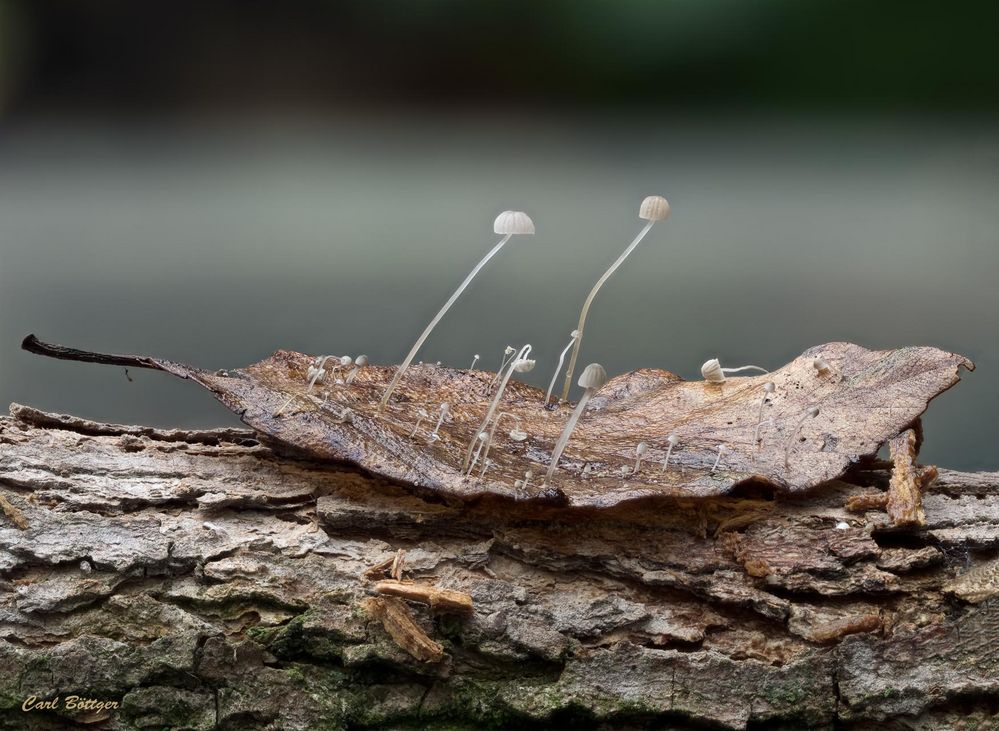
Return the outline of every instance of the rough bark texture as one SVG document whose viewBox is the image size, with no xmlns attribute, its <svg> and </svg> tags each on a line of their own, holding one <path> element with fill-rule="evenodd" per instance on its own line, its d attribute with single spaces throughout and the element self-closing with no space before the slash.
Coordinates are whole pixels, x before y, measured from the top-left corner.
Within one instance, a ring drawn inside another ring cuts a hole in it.
<svg viewBox="0 0 999 731">
<path fill-rule="evenodd" d="M 999 698 L 999 473 L 962 474 L 943 470 L 921 498 L 926 525 L 891 526 L 886 511 L 890 474 L 877 465 L 793 498 L 751 492 L 702 500 L 661 498 L 600 511 L 491 498 L 464 502 L 276 451 L 249 430 L 171 431 L 98 424 L 15 406 L 0 422 L 0 548 L 0 726 L 19 729 L 61 729 L 86 720 L 88 728 L 276 729 L 549 727 L 668 728 L 995 728 Z M 28 697 L 65 699 L 71 694 L 121 703 L 112 711 L 20 710 Z M 433 593 L 424 586 L 471 595 L 472 612 L 462 611 L 457 593 L 434 608 L 398 597 Z M 372 567 L 389 567 L 404 548 L 403 580 L 419 584 L 404 590 Z M 406 617 L 431 641 L 421 650 L 407 649 Z M 846 512 L 850 498 L 871 510 Z M 372 596 L 379 581 L 395 593 Z"/>
</svg>

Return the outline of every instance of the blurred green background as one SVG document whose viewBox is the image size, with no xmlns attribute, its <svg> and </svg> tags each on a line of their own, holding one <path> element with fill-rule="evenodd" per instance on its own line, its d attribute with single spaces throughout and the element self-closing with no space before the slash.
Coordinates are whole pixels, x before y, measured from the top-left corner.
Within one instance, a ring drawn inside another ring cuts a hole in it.
<svg viewBox="0 0 999 731">
<path fill-rule="evenodd" d="M 992 3 L 728 2 L 122 2 L 0 0 L 0 398 L 98 419 L 176 426 L 229 424 L 236 419 L 199 389 L 161 374 L 132 371 L 43 360 L 17 349 L 24 334 L 98 350 L 155 354 L 212 368 L 244 365 L 283 347 L 314 353 L 367 353 L 375 362 L 397 362 L 454 287 L 494 241 L 490 223 L 499 210 L 519 207 L 534 216 L 539 235 L 514 241 L 488 268 L 429 340 L 420 357 L 466 368 L 476 352 L 494 369 L 506 344 L 532 343 L 539 365 L 526 379 L 545 386 L 590 285 L 638 231 L 637 203 L 650 192 L 668 196 L 675 210 L 603 289 L 590 316 L 582 357 L 617 373 L 643 366 L 667 368 L 692 379 L 705 359 L 778 367 L 810 345 L 845 339 L 875 348 L 927 343 L 974 358 L 980 369 L 933 405 L 926 420 L 925 461 L 961 468 L 997 468 L 999 271 L 999 61 L 994 49 L 999 7 Z"/>
</svg>

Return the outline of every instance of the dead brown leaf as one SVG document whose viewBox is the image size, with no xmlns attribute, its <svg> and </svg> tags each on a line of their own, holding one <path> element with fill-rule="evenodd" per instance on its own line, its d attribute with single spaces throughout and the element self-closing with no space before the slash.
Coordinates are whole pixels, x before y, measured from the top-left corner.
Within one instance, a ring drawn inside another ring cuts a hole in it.
<svg viewBox="0 0 999 731">
<path fill-rule="evenodd" d="M 570 404 L 544 409 L 542 391 L 511 381 L 500 409 L 521 419 L 517 427 L 529 436 L 520 442 L 509 437 L 506 428 L 497 431 L 486 476 L 461 474 L 460 465 L 493 395 L 492 373 L 426 365 L 411 366 L 388 408 L 379 414 L 376 405 L 395 368 L 370 365 L 360 369 L 351 385 L 326 383 L 307 393 L 307 371 L 314 357 L 285 350 L 244 369 L 211 371 L 151 357 L 95 354 L 46 344 L 29 335 L 22 344 L 26 350 L 51 357 L 162 370 L 201 384 L 253 428 L 318 458 L 352 463 L 377 475 L 463 498 L 492 494 L 510 497 L 554 499 L 571 506 L 609 507 L 630 500 L 658 496 L 702 498 L 727 494 L 738 484 L 756 480 L 790 492 L 803 491 L 842 475 L 851 464 L 876 454 L 880 446 L 913 424 L 933 397 L 957 383 L 959 367 L 974 368 L 965 357 L 925 346 L 875 352 L 850 343 L 832 343 L 812 348 L 782 368 L 764 376 L 727 379 L 723 384 L 683 380 L 668 371 L 641 369 L 613 378 L 593 397 L 570 440 L 551 485 L 542 490 L 536 477 L 524 491 L 513 486 L 528 471 L 544 474 L 554 445 L 570 413 Z M 420 408 L 435 416 L 444 401 L 452 407 L 437 440 L 431 440 L 432 418 L 414 432 Z M 755 443 L 763 383 L 775 382 Z M 649 445 L 640 473 L 629 474 L 640 441 Z M 665 472 L 661 467 L 670 433 L 680 437 Z M 833 366 L 822 374 L 811 363 L 819 357 Z M 292 394 L 295 398 L 278 416 L 274 415 Z M 807 416 L 817 406 L 819 416 Z"/>
</svg>

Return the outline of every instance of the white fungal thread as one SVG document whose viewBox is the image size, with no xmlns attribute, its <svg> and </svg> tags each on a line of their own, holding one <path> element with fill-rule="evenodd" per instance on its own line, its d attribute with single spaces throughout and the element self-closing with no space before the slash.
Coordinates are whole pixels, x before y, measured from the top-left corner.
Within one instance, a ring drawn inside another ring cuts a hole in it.
<svg viewBox="0 0 999 731">
<path fill-rule="evenodd" d="M 577 405 L 568 420 L 553 451 L 548 470 L 542 484 L 546 484 L 552 478 L 562 453 L 586 405 L 590 399 L 607 381 L 607 373 L 600 364 L 592 363 L 585 368 L 578 381 L 578 385 L 583 388 L 584 392 Z"/>
<path fill-rule="evenodd" d="M 573 348 L 566 374 L 565 382 L 561 396 L 561 401 L 567 401 L 574 371 L 583 337 L 586 317 L 589 309 L 596 295 L 602 286 L 621 265 L 644 238 L 657 221 L 666 220 L 670 214 L 670 207 L 666 199 L 660 196 L 649 196 L 644 199 L 640 207 L 639 218 L 649 221 L 641 230 L 637 236 L 605 273 L 598 279 L 585 300 L 576 329 L 578 333 Z"/>
<path fill-rule="evenodd" d="M 674 449 L 680 440 L 674 432 L 667 437 L 668 449 L 662 465 L 662 470 L 664 473 L 668 470 L 669 460 Z"/>
<path fill-rule="evenodd" d="M 387 404 L 399 381 L 432 331 L 486 263 L 515 235 L 528 235 L 536 233 L 533 222 L 524 212 L 504 211 L 494 220 L 494 232 L 504 237 L 481 259 L 433 319 L 417 340 L 406 357 L 396 371 L 390 383 L 379 402 L 378 410 L 382 411 Z"/>
<path fill-rule="evenodd" d="M 717 469 L 720 463 L 721 459 L 723 455 L 727 450 L 725 445 L 721 444 L 717 448 L 718 453 L 715 461 L 710 471 L 713 474 Z"/>
<path fill-rule="evenodd" d="M 785 445 L 784 462 L 785 469 L 789 469 L 789 461 L 790 447 L 793 440 L 797 435 L 804 424 L 810 418 L 816 418 L 819 414 L 821 410 L 817 407 L 812 407 L 805 413 L 791 432 L 788 437 Z"/>
<path fill-rule="evenodd" d="M 753 442 L 754 446 L 754 460 L 759 447 L 760 440 L 759 435 L 760 429 L 763 422 L 763 412 L 769 396 L 775 392 L 775 384 L 771 381 L 764 383 L 763 390 L 764 392 L 761 398 L 758 411 L 758 417 L 754 432 Z"/>
<path fill-rule="evenodd" d="M 638 474 L 641 468 L 642 459 L 648 450 L 648 444 L 644 442 L 640 442 L 636 447 L 636 461 L 631 474 Z"/>
<path fill-rule="evenodd" d="M 579 335 L 579 330 L 573 330 L 570 335 L 570 340 L 568 344 L 559 356 L 558 363 L 554 372 L 546 393 L 543 404 L 547 406 L 550 400 L 551 393 L 560 371 L 564 362 L 565 357 L 569 350 L 575 343 Z"/>
<path fill-rule="evenodd" d="M 516 349 L 508 345 L 504 350 L 504 356 L 499 367 L 490 382 L 490 386 L 494 385 L 499 379 L 504 370 L 516 354 Z"/>
<path fill-rule="evenodd" d="M 723 383 L 726 379 L 726 373 L 735 373 L 747 370 L 756 370 L 767 375 L 769 371 L 759 366 L 749 365 L 736 368 L 722 368 L 718 359 L 710 359 L 702 365 L 701 370 L 702 375 L 705 380 L 712 383 Z"/>
</svg>

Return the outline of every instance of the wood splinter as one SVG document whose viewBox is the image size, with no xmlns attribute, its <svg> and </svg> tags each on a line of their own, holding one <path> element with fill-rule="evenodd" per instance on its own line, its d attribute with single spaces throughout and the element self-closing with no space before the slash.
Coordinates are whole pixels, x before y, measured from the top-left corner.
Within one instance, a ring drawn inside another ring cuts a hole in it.
<svg viewBox="0 0 999 731">
<path fill-rule="evenodd" d="M 385 630 L 398 645 L 415 658 L 422 661 L 436 663 L 444 660 L 443 646 L 432 640 L 414 620 L 404 602 L 392 597 L 373 597 L 365 600 L 363 606 L 370 616 L 380 621 Z"/>
<path fill-rule="evenodd" d="M 884 493 L 863 494 L 851 496 L 844 505 L 849 512 L 864 512 L 874 510 L 887 510 L 891 526 L 925 526 L 925 514 L 922 507 L 922 492 L 938 475 L 937 467 L 916 465 L 915 460 L 919 443 L 917 433 L 912 429 L 907 429 L 889 441 L 892 468 L 888 492 Z"/>
<path fill-rule="evenodd" d="M 384 580 L 375 584 L 374 590 L 377 594 L 395 597 L 428 605 L 435 611 L 455 613 L 470 613 L 473 608 L 472 597 L 464 592 L 438 588 L 430 585 L 392 580 Z"/>
<path fill-rule="evenodd" d="M 889 447 L 893 465 L 887 497 L 886 506 L 890 522 L 894 526 L 925 526 L 925 516 L 922 506 L 922 491 L 925 481 L 933 478 L 915 465 L 917 438 L 914 430 L 908 429 L 889 441 Z"/>
</svg>

